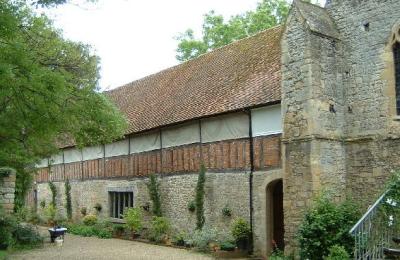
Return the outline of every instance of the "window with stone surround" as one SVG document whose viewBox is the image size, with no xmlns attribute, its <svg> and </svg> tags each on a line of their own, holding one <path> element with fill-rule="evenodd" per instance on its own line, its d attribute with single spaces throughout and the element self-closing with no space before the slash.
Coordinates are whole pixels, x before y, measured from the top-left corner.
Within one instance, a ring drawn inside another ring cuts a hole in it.
<svg viewBox="0 0 400 260">
<path fill-rule="evenodd" d="M 393 46 L 394 63 L 395 67 L 395 81 L 396 99 L 396 105 L 397 115 L 400 115 L 400 43 L 398 42 L 396 42 Z"/>
<path fill-rule="evenodd" d="M 110 211 L 110 217 L 116 219 L 122 219 L 125 209 L 128 208 L 133 207 L 133 192 L 131 191 L 109 191 Z"/>
</svg>

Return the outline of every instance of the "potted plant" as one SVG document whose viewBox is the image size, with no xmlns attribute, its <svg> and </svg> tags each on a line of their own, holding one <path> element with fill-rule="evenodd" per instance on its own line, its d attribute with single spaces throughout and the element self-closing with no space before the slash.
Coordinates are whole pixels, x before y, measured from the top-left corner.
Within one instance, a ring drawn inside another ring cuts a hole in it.
<svg viewBox="0 0 400 260">
<path fill-rule="evenodd" d="M 237 246 L 240 250 L 245 251 L 247 250 L 249 246 L 249 242 L 251 234 L 250 226 L 248 222 L 244 219 L 239 217 L 240 218 L 235 219 L 232 226 L 231 231 L 233 237 L 235 241 Z"/>
<path fill-rule="evenodd" d="M 138 208 L 128 208 L 126 212 L 123 216 L 123 218 L 126 223 L 126 227 L 130 230 L 132 235 L 132 239 L 134 239 L 140 236 L 140 231 L 141 231 L 143 227 L 142 222 L 143 222 L 142 213 L 140 209 Z"/>
</svg>

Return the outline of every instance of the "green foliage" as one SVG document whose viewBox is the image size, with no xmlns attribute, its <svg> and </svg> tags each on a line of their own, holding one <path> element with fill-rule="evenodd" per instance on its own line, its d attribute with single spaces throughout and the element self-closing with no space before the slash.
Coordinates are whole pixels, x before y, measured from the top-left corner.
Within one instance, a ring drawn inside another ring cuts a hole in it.
<svg viewBox="0 0 400 260">
<path fill-rule="evenodd" d="M 56 208 L 57 206 L 56 201 L 57 193 L 57 189 L 56 185 L 52 182 L 50 182 L 48 183 L 52 196 L 52 200 L 51 204 Z"/>
<path fill-rule="evenodd" d="M 152 213 L 156 216 L 160 217 L 162 216 L 161 205 L 161 201 L 159 187 L 160 185 L 157 179 L 156 175 L 152 174 L 151 173 L 149 182 L 147 185 L 148 190 L 150 198 L 152 202 Z"/>
<path fill-rule="evenodd" d="M 205 194 L 204 189 L 206 168 L 205 167 L 203 163 L 200 168 L 200 172 L 199 172 L 197 184 L 196 189 L 195 205 L 196 207 L 196 229 L 201 229 L 204 225 L 205 220 L 204 211 L 204 198 Z"/>
<path fill-rule="evenodd" d="M 7 167 L 0 167 L 0 183 L 2 182 L 3 178 L 5 178 L 9 176 L 11 176 L 9 175 L 15 171 L 15 170 L 11 168 Z"/>
<path fill-rule="evenodd" d="M 123 217 L 126 223 L 126 227 L 134 233 L 138 233 L 142 230 L 143 224 L 143 219 L 141 210 L 138 208 L 128 208 L 126 212 Z"/>
<path fill-rule="evenodd" d="M 105 239 L 112 238 L 112 230 L 113 232 L 112 226 L 107 224 L 108 223 L 96 223 L 98 224 L 87 226 L 89 225 L 75 224 L 71 224 L 67 225 L 68 231 L 69 233 L 86 237 L 90 237 L 94 236 Z"/>
<path fill-rule="evenodd" d="M 329 254 L 328 256 L 323 259 L 325 260 L 349 260 L 351 259 L 349 254 L 343 246 L 337 245 L 333 245 L 329 250 Z"/>
<path fill-rule="evenodd" d="M 23 225 L 19 224 L 15 230 L 14 229 L 13 235 L 15 242 L 15 243 L 14 247 L 21 248 L 30 248 L 35 247 L 42 244 L 43 243 L 43 239 L 40 235 L 37 230 L 35 230 L 33 226 L 29 225 Z"/>
<path fill-rule="evenodd" d="M 50 223 L 54 224 L 56 219 L 57 210 L 55 206 L 52 204 L 51 204 L 47 206 L 44 211 L 45 216 L 48 222 L 49 223 Z"/>
<path fill-rule="evenodd" d="M 13 235 L 13 231 L 14 231 L 17 225 L 17 223 L 15 219 L 14 219 L 9 215 L 4 212 L 2 208 L 0 208 L 0 235 L 1 233 L 0 240 L 0 250 L 2 250 L 6 249 L 14 243 Z"/>
<path fill-rule="evenodd" d="M 83 219 L 83 221 L 84 225 L 88 226 L 92 226 L 96 224 L 98 220 L 97 221 L 97 216 L 95 215 L 86 215 Z"/>
<path fill-rule="evenodd" d="M 102 205 L 100 203 L 96 203 L 94 207 L 95 208 L 97 213 L 101 212 L 102 208 Z"/>
<path fill-rule="evenodd" d="M 209 250 L 209 244 L 212 242 L 216 242 L 217 240 L 217 231 L 214 229 L 203 228 L 205 229 L 199 229 L 195 230 L 191 237 L 186 240 L 187 244 L 193 246 L 198 250 L 204 252 L 210 251 Z"/>
<path fill-rule="evenodd" d="M 40 206 L 43 210 L 46 206 L 46 201 L 44 200 L 43 200 L 40 202 Z"/>
<path fill-rule="evenodd" d="M 343 246 L 348 253 L 351 254 L 354 246 L 354 239 L 349 233 L 349 231 L 356 222 L 360 214 L 358 208 L 355 204 L 348 200 L 341 203 L 335 203 L 326 195 L 318 197 L 311 209 L 307 211 L 299 228 L 298 238 L 300 245 L 300 256 L 305 259 L 321 259 L 329 255 L 329 250 L 333 245 Z"/>
<path fill-rule="evenodd" d="M 385 196 L 382 210 L 385 215 L 388 216 L 392 215 L 393 216 L 400 216 L 400 207 L 397 206 L 400 205 L 400 172 L 395 172 L 391 177 L 388 182 L 387 181 L 386 188 L 387 192 Z M 397 221 L 394 224 L 399 227 L 400 223 L 396 217 L 393 221 Z"/>
<path fill-rule="evenodd" d="M 226 217 L 230 217 L 232 216 L 232 212 L 231 208 L 227 205 L 223 207 L 222 210 L 222 215 Z"/>
<path fill-rule="evenodd" d="M 17 210 L 25 207 L 25 200 L 27 193 L 31 187 L 32 185 L 33 180 L 33 176 L 32 171 L 27 168 L 24 168 L 20 166 L 19 165 L 16 169 L 17 171 L 15 189 L 15 200 L 14 198 L 15 210 Z"/>
<path fill-rule="evenodd" d="M 196 209 L 196 202 L 193 200 L 189 202 L 188 205 L 188 209 L 190 212 L 194 212 Z"/>
<path fill-rule="evenodd" d="M 172 240 L 173 244 L 179 246 L 183 246 L 185 245 L 185 241 L 187 236 L 186 233 L 182 232 L 178 232 L 180 233 L 176 233 L 173 237 Z"/>
<path fill-rule="evenodd" d="M 150 233 L 150 240 L 156 241 L 157 242 L 161 242 L 169 232 L 171 228 L 171 226 L 169 220 L 165 217 L 159 217 L 155 216 L 157 217 L 153 217 L 151 224 Z"/>
<path fill-rule="evenodd" d="M 250 239 L 251 232 L 249 223 L 244 219 L 240 217 L 238 218 L 236 218 L 233 223 L 231 229 L 231 233 L 236 242 L 247 241 Z"/>
<path fill-rule="evenodd" d="M 221 245 L 219 245 L 221 250 L 228 251 L 234 251 L 236 247 L 236 245 L 230 241 L 224 241 L 219 244 Z"/>
<path fill-rule="evenodd" d="M 71 186 L 68 178 L 65 182 L 65 189 L 66 203 L 65 208 L 66 206 L 67 216 L 68 220 L 71 220 L 72 218 L 72 207 L 71 190 Z"/>
<path fill-rule="evenodd" d="M 125 231 L 125 226 L 121 224 L 113 224 L 112 227 L 114 233 L 121 234 Z"/>
<path fill-rule="evenodd" d="M 268 259 L 273 260 L 287 260 L 292 259 L 292 258 L 285 256 L 283 251 L 278 249 L 275 249 L 268 258 Z"/>
<path fill-rule="evenodd" d="M 93 54 L 90 46 L 64 39 L 61 31 L 54 28 L 51 21 L 44 15 L 35 15 L 26 1 L 0 1 L 0 84 L 1 88 L 0 97 L 0 165 L 17 169 L 17 208 L 23 205 L 24 193 L 27 189 L 28 179 L 19 175 L 27 173 L 32 174 L 32 167 L 40 158 L 44 158 L 56 152 L 56 143 L 73 140 L 79 146 L 111 142 L 115 139 L 122 136 L 127 125 L 123 116 L 107 98 L 98 91 L 99 67 L 99 58 Z"/>
<path fill-rule="evenodd" d="M 29 247 L 33 247 L 42 244 L 43 240 L 35 229 L 30 225 L 24 225 L 18 224 L 15 218 L 11 215 L 7 214 L 0 208 L 0 250 L 4 250 L 11 247 L 16 248 L 25 247 L 23 248 Z"/>
<path fill-rule="evenodd" d="M 86 207 L 82 207 L 80 211 L 82 215 L 82 216 L 86 216 L 87 214 L 87 208 Z"/>
<path fill-rule="evenodd" d="M 253 35 L 258 32 L 272 27 L 283 22 L 286 18 L 289 8 L 288 2 L 284 0 L 262 0 L 257 6 L 255 10 L 248 11 L 242 14 L 233 16 L 227 21 L 225 21 L 222 15 L 217 15 L 213 10 L 204 15 L 202 36 L 201 39 L 196 39 L 193 30 L 189 29 L 177 37 L 178 42 L 177 54 L 176 58 L 180 61 L 184 61 L 192 59 L 206 52 L 226 45 L 236 40 L 244 38 Z"/>
</svg>

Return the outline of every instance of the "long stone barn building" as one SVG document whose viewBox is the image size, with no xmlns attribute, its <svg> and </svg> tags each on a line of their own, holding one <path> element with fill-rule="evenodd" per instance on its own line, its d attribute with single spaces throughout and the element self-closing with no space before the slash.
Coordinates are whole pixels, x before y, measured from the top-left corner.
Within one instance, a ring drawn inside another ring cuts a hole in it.
<svg viewBox="0 0 400 260">
<path fill-rule="evenodd" d="M 147 207 L 150 201 L 146 185 L 149 175 L 153 173 L 159 177 L 163 212 L 171 220 L 176 230 L 191 232 L 195 226 L 195 215 L 188 210 L 188 204 L 193 200 L 200 165 L 204 164 L 207 169 L 205 189 L 205 204 L 206 226 L 216 228 L 222 232 L 229 232 L 230 220 L 240 216 L 246 218 L 252 224 L 255 254 L 267 256 L 274 241 L 288 252 L 296 248 L 296 232 L 303 215 L 315 195 L 322 190 L 332 190 L 338 200 L 348 193 L 366 207 L 376 199 L 391 171 L 396 170 L 400 164 L 400 5 L 399 0 L 328 0 L 325 8 L 295 0 L 286 23 L 210 52 L 197 58 L 105 93 L 127 117 L 130 125 L 124 139 L 110 144 L 86 148 L 63 147 L 59 154 L 42 161 L 38 168 L 35 187 L 36 205 L 44 200 L 49 202 L 51 197 L 47 182 L 52 181 L 57 185 L 59 192 L 57 199 L 61 210 L 65 202 L 64 183 L 67 178 L 72 182 L 73 215 L 78 218 L 82 207 L 93 213 L 95 204 L 100 203 L 103 207 L 101 216 L 117 221 L 125 206 Z M 221 213 L 224 206 L 232 209 L 232 217 L 228 218 Z"/>
</svg>

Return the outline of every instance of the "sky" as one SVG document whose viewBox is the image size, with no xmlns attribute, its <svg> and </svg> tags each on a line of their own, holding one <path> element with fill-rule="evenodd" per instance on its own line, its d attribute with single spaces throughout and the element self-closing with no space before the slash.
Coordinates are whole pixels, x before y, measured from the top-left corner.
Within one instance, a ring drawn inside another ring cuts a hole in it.
<svg viewBox="0 0 400 260">
<path fill-rule="evenodd" d="M 101 72 L 100 87 L 104 90 L 112 89 L 175 65 L 179 63 L 175 58 L 178 41 L 174 38 L 190 27 L 200 33 L 203 20 L 203 15 L 211 10 L 215 10 L 217 14 L 221 14 L 228 19 L 229 17 L 255 8 L 259 0 L 159 0 L 99 0 L 94 4 L 83 3 L 79 0 L 74 0 L 72 4 L 67 4 L 45 11 L 53 20 L 56 28 L 62 28 L 65 38 L 76 41 L 80 41 L 91 45 L 95 54 L 101 57 Z"/>
</svg>

